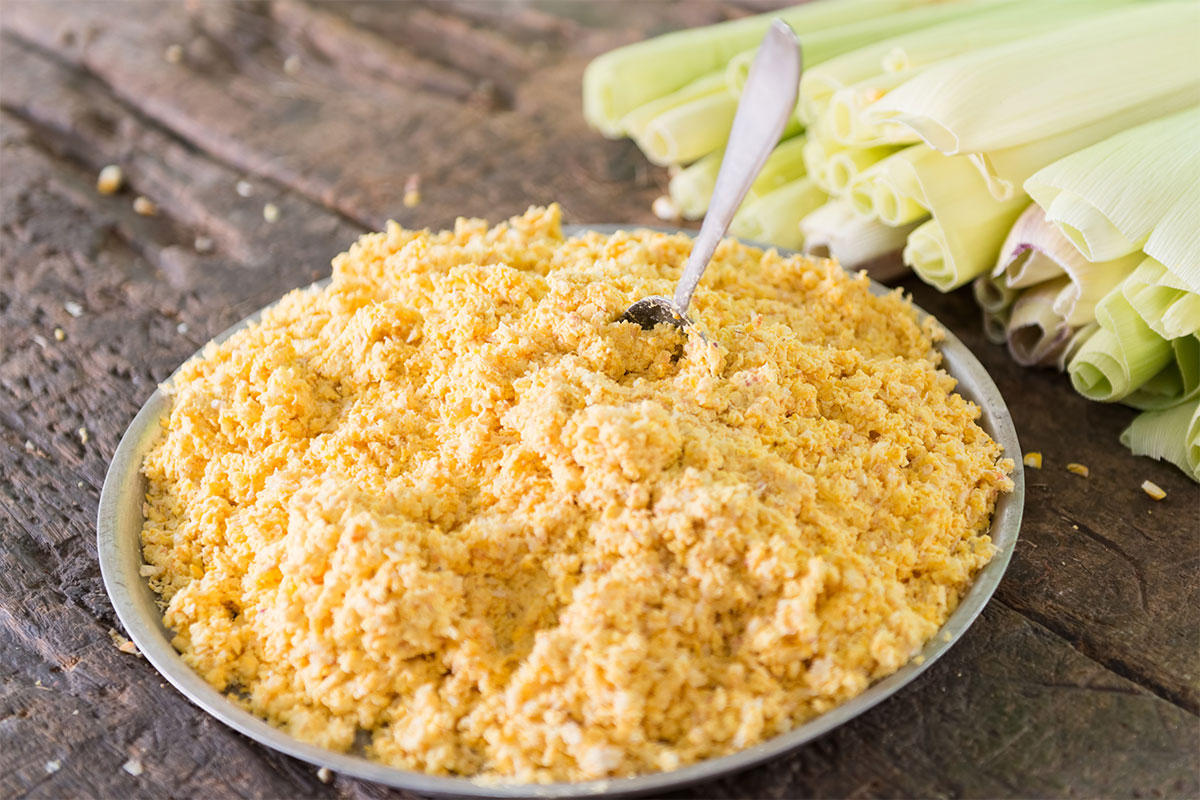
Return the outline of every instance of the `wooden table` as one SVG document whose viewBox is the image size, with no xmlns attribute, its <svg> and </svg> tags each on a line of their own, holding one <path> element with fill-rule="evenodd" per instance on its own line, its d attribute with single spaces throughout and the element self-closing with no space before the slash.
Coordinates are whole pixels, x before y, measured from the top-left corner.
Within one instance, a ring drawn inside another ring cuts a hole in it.
<svg viewBox="0 0 1200 800">
<path fill-rule="evenodd" d="M 746 4 L 423 2 L 402 3 L 222 2 L 55 3 L 8 0 L 0 7 L 2 136 L 0 276 L 0 797 L 386 797 L 388 790 L 339 777 L 323 784 L 312 766 L 275 754 L 214 722 L 166 685 L 144 659 L 119 651 L 110 635 L 119 626 L 100 583 L 94 537 L 96 503 L 109 457 L 140 403 L 179 362 L 217 331 L 293 287 L 328 273 L 329 257 L 391 216 L 408 226 L 447 226 L 460 214 L 500 219 L 535 203 L 562 202 L 568 221 L 655 222 L 648 209 L 667 180 L 626 142 L 606 142 L 581 120 L 578 79 L 588 58 L 620 42 L 746 12 Z M 1044 469 L 1030 473 L 1025 523 L 1012 566 L 994 601 L 957 648 L 901 694 L 787 759 L 681 793 L 678 797 L 915 796 L 1200 796 L 1200 529 L 1200 491 L 1172 467 L 1131 457 L 1116 441 L 1131 411 L 1083 402 L 1058 373 L 1020 370 L 983 338 L 968 294 L 942 296 L 910 279 L 902 284 L 971 346 L 993 373 L 1012 409 L 1025 449 L 1044 452 Z M 108 163 L 122 164 L 129 188 L 109 198 L 94 191 L 97 170 Z M 419 175 L 422 202 L 412 209 L 401 203 L 407 180 Z M 1138 487 L 1148 477 L 1167 489 L 1167 499 L 1155 504 Z M 156 217 L 133 213 L 137 193 L 157 203 Z M 1087 480 L 1064 470 L 1069 460 L 1090 466 Z"/>
</svg>

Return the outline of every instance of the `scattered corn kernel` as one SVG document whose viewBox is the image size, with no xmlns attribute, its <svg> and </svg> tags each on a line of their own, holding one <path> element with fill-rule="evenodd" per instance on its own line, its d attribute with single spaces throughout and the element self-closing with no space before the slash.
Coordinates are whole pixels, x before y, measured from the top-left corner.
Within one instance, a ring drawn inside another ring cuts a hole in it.
<svg viewBox="0 0 1200 800">
<path fill-rule="evenodd" d="M 56 327 L 53 333 L 55 340 L 61 342 L 65 340 L 65 333 L 62 328 Z"/>
<path fill-rule="evenodd" d="M 102 168 L 98 174 L 97 183 L 97 192 L 103 195 L 111 195 L 117 192 L 121 187 L 123 183 L 123 171 L 119 166 L 110 164 Z"/>
<path fill-rule="evenodd" d="M 90 438 L 88 430 L 84 427 L 80 427 L 77 432 L 78 437 L 82 444 L 87 444 Z"/>
<path fill-rule="evenodd" d="M 1023 461 L 1024 466 L 1034 469 L 1042 469 L 1042 453 L 1034 451 L 1024 454 Z"/>
<path fill-rule="evenodd" d="M 1146 494 L 1156 501 L 1162 501 L 1166 496 L 1166 492 L 1159 486 L 1155 483 L 1149 480 L 1145 480 L 1141 485 L 1141 487 Z"/>
<path fill-rule="evenodd" d="M 153 216 L 157 214 L 158 209 L 156 204 L 145 196 L 140 195 L 133 201 L 133 209 L 137 214 L 145 216 Z"/>
<path fill-rule="evenodd" d="M 416 206 L 421 202 L 420 187 L 420 176 L 412 173 L 406 181 L 404 192 L 403 202 L 405 206 L 411 208 Z"/>
<path fill-rule="evenodd" d="M 317 771 L 317 776 L 320 781 L 327 784 L 332 781 L 332 771 L 327 767 L 322 767 Z"/>
<path fill-rule="evenodd" d="M 173 44 L 165 48 L 163 55 L 165 61 L 172 64 L 178 64 L 182 62 L 184 54 L 182 46 L 178 44 Z"/>
<path fill-rule="evenodd" d="M 264 220 L 270 223 L 274 223 L 279 219 L 280 213 L 278 207 L 272 203 L 268 203 L 264 205 L 262 213 Z"/>
<path fill-rule="evenodd" d="M 652 205 L 652 211 L 658 219 L 669 220 L 678 219 L 679 215 L 677 208 L 668 196 L 662 195 L 655 199 Z"/>
<path fill-rule="evenodd" d="M 1072 473 L 1080 476 L 1086 478 L 1089 476 L 1089 468 L 1085 465 L 1076 462 L 1072 462 L 1067 465 L 1067 470 Z"/>
</svg>

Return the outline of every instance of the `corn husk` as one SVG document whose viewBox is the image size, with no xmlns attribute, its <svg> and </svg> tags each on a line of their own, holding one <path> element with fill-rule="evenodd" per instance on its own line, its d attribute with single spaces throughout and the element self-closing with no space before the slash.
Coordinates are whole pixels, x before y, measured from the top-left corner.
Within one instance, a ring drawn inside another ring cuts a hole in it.
<svg viewBox="0 0 1200 800">
<path fill-rule="evenodd" d="M 1014 361 L 1022 366 L 1056 366 L 1076 329 L 1066 324 L 1062 316 L 1055 311 L 1054 304 L 1058 295 L 1070 281 L 1065 275 L 1056 279 L 1044 282 L 1035 287 L 1023 292 L 1014 301 L 1006 327 L 1005 336 L 1010 354 Z"/>
<path fill-rule="evenodd" d="M 988 191 L 981 176 L 965 159 L 944 156 L 925 145 L 917 145 L 897 152 L 861 173 L 851 189 L 851 199 L 861 211 L 858 201 L 865 196 L 870 198 L 871 209 L 885 224 L 904 225 L 917 221 L 926 212 L 933 218 L 913 230 L 904 252 L 905 262 L 924 280 L 942 291 L 950 291 L 993 269 L 995 257 L 1013 223 L 1029 201 L 1024 197 L 1004 202 L 995 201 Z"/>
<path fill-rule="evenodd" d="M 1200 293 L 1200 212 L 1200 181 L 1195 181 L 1158 223 L 1144 247 L 1144 252 L 1158 261 L 1191 292 Z"/>
<path fill-rule="evenodd" d="M 743 206 L 735 216 L 730 226 L 730 231 L 733 235 L 757 242 L 792 249 L 800 249 L 803 244 L 803 235 L 800 229 L 799 221 L 825 202 L 829 196 L 809 178 L 803 177 L 769 193 Z"/>
<path fill-rule="evenodd" d="M 968 53 L 931 68 L 889 93 L 863 113 L 875 122 L 890 119 L 909 125 L 930 145 L 945 154 L 986 153 L 1028 143 L 1080 128 L 1153 97 L 1195 93 L 1200 87 L 1200 59 L 1196 59 L 1196 31 L 1200 29 L 1200 4 L 1192 2 L 1159 2 L 1111 11 L 1053 31 Z M 1103 87 L 1095 91 L 1080 91 L 1085 86 Z"/>
<path fill-rule="evenodd" d="M 846 194 L 853 182 L 863 170 L 864 170 L 899 151 L 898 147 L 886 147 L 863 148 L 853 147 L 834 151 L 827 156 L 823 171 L 830 193 L 839 196 Z"/>
<path fill-rule="evenodd" d="M 978 277 L 972 284 L 972 290 L 974 298 L 983 311 L 996 316 L 1004 314 L 1006 323 L 1007 319 L 1007 312 L 1021 293 L 1020 291 L 1010 288 L 1001 277 L 986 274 Z M 1004 341 L 1006 337 L 1001 337 L 1000 342 Z"/>
<path fill-rule="evenodd" d="M 1047 220 L 1054 222 L 1089 261 L 1112 260 L 1142 249 L 1155 227 L 1189 187 L 1200 181 L 1200 148 L 1197 144 L 1200 133 L 1200 105 L 1183 112 L 1132 128 L 1057 161 L 1038 171 L 1023 183 L 1026 191 L 1045 211 Z"/>
<path fill-rule="evenodd" d="M 1169 341 L 1171 356 L 1165 367 L 1128 395 L 1123 401 L 1126 405 L 1145 410 L 1163 409 L 1200 396 L 1200 337 L 1190 335 Z"/>
<path fill-rule="evenodd" d="M 1023 0 L 979 6 L 976 13 L 891 37 L 816 64 L 807 63 L 801 80 L 798 112 L 802 121 L 810 125 L 826 112 L 831 98 L 839 90 L 884 73 L 915 71 L 942 60 L 974 50 L 1051 30 L 1075 20 L 1124 4 L 1130 0 L 1058 0 L 1050 4 L 1040 0 Z"/>
<path fill-rule="evenodd" d="M 1198 99 L 1195 89 L 1164 94 L 1151 94 L 1142 102 L 1129 105 L 1087 125 L 1020 145 L 981 153 L 971 153 L 968 157 L 987 179 L 989 188 L 997 199 L 1007 199 L 1022 191 L 1023 184 L 1039 170 L 1056 161 L 1093 145 L 1134 126 L 1178 112 L 1193 105 Z"/>
<path fill-rule="evenodd" d="M 1068 326 L 1077 327 L 1095 319 L 1095 305 L 1133 271 L 1142 259 L 1136 255 L 1099 263 L 1090 262 L 1071 244 L 1057 227 L 1048 221 L 1038 205 L 1030 205 L 1018 218 L 1006 238 L 992 274 L 1011 289 L 1025 289 L 1066 274 L 1071 282 L 1064 287 L 1055 300 L 1054 309 Z"/>
<path fill-rule="evenodd" d="M 631 111 L 620 120 L 620 125 L 624 134 L 636 140 L 644 136 L 646 127 L 656 118 L 673 109 L 699 99 L 726 92 L 723 70 L 701 77 L 681 89 L 646 103 Z"/>
<path fill-rule="evenodd" d="M 1122 284 L 1122 289 L 1131 305 L 1156 333 L 1167 340 L 1200 333 L 1200 294 L 1191 291 L 1159 262 L 1147 256 Z"/>
<path fill-rule="evenodd" d="M 933 0 L 819 0 L 791 8 L 705 27 L 679 31 L 612 50 L 591 61 L 583 74 L 583 108 L 586 121 L 607 136 L 617 138 L 623 135 L 622 119 L 636 108 L 680 89 L 707 74 L 724 69 L 731 57 L 759 44 L 773 18 L 782 18 L 802 37 L 814 31 L 850 23 L 928 4 Z"/>
<path fill-rule="evenodd" d="M 724 147 L 702 158 L 673 176 L 669 184 L 669 195 L 677 210 L 685 219 L 698 219 L 704 215 L 710 201 L 724 153 Z M 794 136 L 783 141 L 774 149 L 747 193 L 745 202 L 750 202 L 805 175 L 803 155 L 804 137 Z"/>
<path fill-rule="evenodd" d="M 997 5 L 998 0 L 943 0 L 872 16 L 864 16 L 853 22 L 809 32 L 795 29 L 800 39 L 805 67 L 810 67 L 878 41 L 909 31 L 917 30 L 945 21 L 975 15 L 988 8 Z M 748 76 L 755 50 L 750 48 L 730 58 L 726 70 L 728 88 L 736 95 L 740 93 Z"/>
<path fill-rule="evenodd" d="M 829 120 L 830 136 L 841 144 L 858 147 L 870 147 L 884 145 L 917 144 L 921 139 L 910 128 L 894 122 L 870 123 L 860 113 L 893 89 L 919 73 L 920 67 L 899 72 L 884 72 L 838 90 L 830 98 L 825 115 Z"/>
<path fill-rule="evenodd" d="M 721 148 L 727 142 L 738 100 L 726 92 L 719 92 L 684 103 L 661 114 L 648 123 L 636 143 L 648 160 L 660 166 L 692 162 Z"/>
<path fill-rule="evenodd" d="M 1171 344 L 1153 331 L 1128 302 L 1120 287 L 1107 294 L 1096 307 L 1096 317 L 1100 327 L 1081 348 L 1067 366 L 1075 390 L 1089 399 L 1101 402 L 1127 401 L 1132 394 L 1169 365 L 1173 355 Z"/>
<path fill-rule="evenodd" d="M 1174 464 L 1195 481 L 1200 482 L 1200 401 L 1194 401 L 1159 411 L 1149 411 L 1138 415 L 1130 426 L 1123 431 L 1120 437 L 1121 443 L 1135 455 L 1148 457 L 1158 460 L 1166 460 Z"/>
<path fill-rule="evenodd" d="M 803 249 L 806 254 L 836 259 L 847 271 L 865 268 L 872 278 L 882 281 L 892 280 L 907 272 L 899 257 L 907 235 L 916 225 L 899 228 L 889 227 L 870 217 L 860 214 L 845 200 L 831 200 L 810 213 L 799 222 L 804 241 Z"/>
</svg>

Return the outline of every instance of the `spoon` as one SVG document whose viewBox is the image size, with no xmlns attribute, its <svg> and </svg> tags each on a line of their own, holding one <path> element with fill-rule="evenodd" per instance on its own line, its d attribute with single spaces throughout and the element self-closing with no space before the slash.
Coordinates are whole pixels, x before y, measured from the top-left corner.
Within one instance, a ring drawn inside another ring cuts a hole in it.
<svg viewBox="0 0 1200 800">
<path fill-rule="evenodd" d="M 799 43 L 788 25 L 776 18 L 766 34 L 751 67 L 738 104 L 710 203 L 673 297 L 650 296 L 635 302 L 624 312 L 622 319 L 649 329 L 661 323 L 694 330 L 696 325 L 685 315 L 693 294 L 716 248 L 751 186 L 777 142 L 795 106 L 802 61 Z"/>
</svg>

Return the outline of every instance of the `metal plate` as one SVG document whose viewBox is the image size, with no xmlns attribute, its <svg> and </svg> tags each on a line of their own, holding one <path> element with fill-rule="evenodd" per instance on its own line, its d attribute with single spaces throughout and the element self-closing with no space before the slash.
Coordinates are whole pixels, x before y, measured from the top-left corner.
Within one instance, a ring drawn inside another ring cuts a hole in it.
<svg viewBox="0 0 1200 800">
<path fill-rule="evenodd" d="M 139 470 L 145 456 L 161 433 L 159 419 L 170 410 L 170 401 L 156 390 L 133 420 L 115 452 L 101 494 L 97 519 L 99 560 L 106 588 L 124 628 L 147 659 L 186 697 L 225 724 L 275 750 L 349 776 L 427 794 L 485 797 L 581 797 L 660 793 L 735 772 L 793 750 L 875 706 L 920 675 L 961 637 L 989 600 L 1007 567 L 1015 546 L 1022 515 L 1025 489 L 1018 439 L 1010 415 L 999 392 L 983 366 L 955 336 L 948 331 L 939 348 L 944 358 L 943 368 L 958 380 L 958 392 L 982 407 L 981 425 L 1015 461 L 1014 490 L 998 500 L 990 532 L 998 552 L 976 577 L 953 614 L 917 658 L 842 705 L 786 733 L 736 753 L 670 771 L 620 779 L 550 784 L 485 784 L 462 778 L 442 777 L 390 767 L 358 756 L 334 752 L 296 739 L 234 704 L 193 671 L 171 645 L 172 634 L 164 628 L 155 595 L 138 572 L 143 563 L 140 544 L 146 481 Z M 566 236 L 592 231 L 608 234 L 623 228 L 615 225 L 565 226 Z M 220 342 L 260 317 L 260 310 L 215 338 Z M 891 290 L 874 283 L 871 290 L 878 295 Z M 652 228 L 663 232 L 681 232 L 671 228 Z"/>
</svg>

